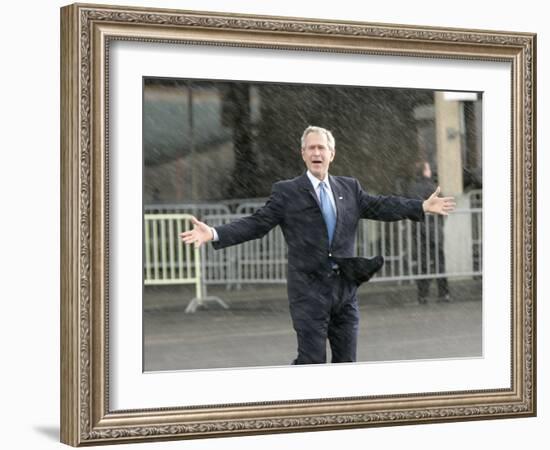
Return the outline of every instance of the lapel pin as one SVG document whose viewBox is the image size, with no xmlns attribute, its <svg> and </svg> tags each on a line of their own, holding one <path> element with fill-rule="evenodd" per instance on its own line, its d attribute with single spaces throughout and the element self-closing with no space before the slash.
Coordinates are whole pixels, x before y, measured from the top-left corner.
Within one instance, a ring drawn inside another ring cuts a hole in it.
<svg viewBox="0 0 550 450">
<path fill-rule="evenodd" d="M 342 200 L 344 198 L 340 196 L 339 195 L 339 199 Z"/>
</svg>

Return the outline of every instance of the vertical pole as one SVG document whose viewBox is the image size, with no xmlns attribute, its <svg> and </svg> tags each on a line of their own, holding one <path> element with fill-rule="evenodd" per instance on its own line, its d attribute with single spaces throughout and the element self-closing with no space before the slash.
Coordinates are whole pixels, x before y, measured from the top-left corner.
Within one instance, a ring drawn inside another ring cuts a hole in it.
<svg viewBox="0 0 550 450">
<path fill-rule="evenodd" d="M 198 300 L 198 305 L 202 305 L 203 296 L 202 287 L 202 281 L 201 258 L 201 252 L 200 248 L 194 248 L 195 275 L 196 283 L 196 297 Z"/>
</svg>

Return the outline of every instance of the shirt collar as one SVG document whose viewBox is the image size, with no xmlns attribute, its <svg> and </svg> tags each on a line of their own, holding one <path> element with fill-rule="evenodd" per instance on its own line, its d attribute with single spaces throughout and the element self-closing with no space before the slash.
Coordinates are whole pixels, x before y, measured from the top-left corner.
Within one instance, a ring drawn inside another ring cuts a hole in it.
<svg viewBox="0 0 550 450">
<path fill-rule="evenodd" d="M 316 177 L 308 170 L 307 169 L 306 173 L 315 190 L 317 190 L 321 181 Z M 323 181 L 326 183 L 327 187 L 331 188 L 330 187 L 328 173 L 327 175 Z"/>
</svg>

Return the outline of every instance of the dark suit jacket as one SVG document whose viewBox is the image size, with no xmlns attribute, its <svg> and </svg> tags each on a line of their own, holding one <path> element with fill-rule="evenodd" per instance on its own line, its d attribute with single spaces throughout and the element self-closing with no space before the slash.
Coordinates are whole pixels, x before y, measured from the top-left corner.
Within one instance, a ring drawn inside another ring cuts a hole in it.
<svg viewBox="0 0 550 450">
<path fill-rule="evenodd" d="M 330 268 L 329 258 L 348 258 L 354 256 L 355 240 L 358 221 L 362 218 L 386 221 L 394 221 L 404 219 L 419 221 L 424 219 L 421 200 L 392 196 L 375 196 L 367 194 L 356 179 L 348 177 L 333 176 L 329 178 L 337 210 L 337 221 L 331 247 L 329 245 L 327 229 L 320 209 L 317 196 L 309 179 L 305 173 L 293 179 L 277 182 L 273 185 L 271 195 L 266 204 L 252 215 L 215 228 L 220 240 L 213 243 L 214 248 L 219 249 L 254 239 L 260 238 L 277 225 L 281 226 L 288 248 L 288 287 L 290 300 L 296 295 L 303 295 L 312 279 L 307 277 L 325 272 Z"/>
</svg>

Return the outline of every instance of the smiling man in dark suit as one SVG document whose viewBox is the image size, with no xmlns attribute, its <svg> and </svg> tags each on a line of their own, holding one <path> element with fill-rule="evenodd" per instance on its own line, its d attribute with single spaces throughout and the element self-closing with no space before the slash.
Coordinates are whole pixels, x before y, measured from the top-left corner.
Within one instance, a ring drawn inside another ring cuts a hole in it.
<svg viewBox="0 0 550 450">
<path fill-rule="evenodd" d="M 360 219 L 391 221 L 406 219 L 421 221 L 426 213 L 446 215 L 455 208 L 452 197 L 438 198 L 439 188 L 425 201 L 393 196 L 373 196 L 364 191 L 355 178 L 328 175 L 328 169 L 335 156 L 335 141 L 330 131 L 323 128 L 310 126 L 304 131 L 301 141 L 301 154 L 307 168 L 306 173 L 293 179 L 276 182 L 272 187 L 271 196 L 264 206 L 250 216 L 213 228 L 194 218 L 194 229 L 180 234 L 185 243 L 199 246 L 211 240 L 215 249 L 219 249 L 262 237 L 278 224 L 281 228 L 288 247 L 288 266 L 287 285 L 290 313 L 297 336 L 298 354 L 292 364 L 317 364 L 326 362 L 326 341 L 329 341 L 333 363 L 356 361 L 359 314 L 356 294 L 359 284 L 368 280 L 383 264 L 381 256 L 370 259 L 354 257 L 356 230 Z"/>
</svg>

